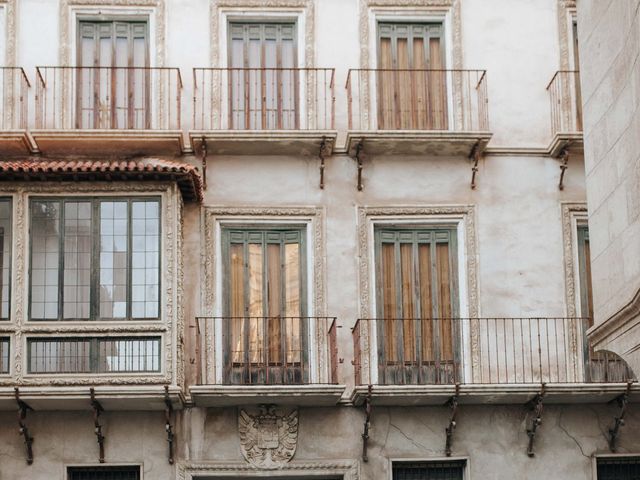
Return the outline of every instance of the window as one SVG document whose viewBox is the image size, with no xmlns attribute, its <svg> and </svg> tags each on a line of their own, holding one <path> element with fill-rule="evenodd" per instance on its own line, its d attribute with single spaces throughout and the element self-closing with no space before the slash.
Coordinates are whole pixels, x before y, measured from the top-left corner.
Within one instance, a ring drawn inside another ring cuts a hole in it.
<svg viewBox="0 0 640 480">
<path fill-rule="evenodd" d="M 229 83 L 231 89 L 229 110 L 231 129 L 299 129 L 298 106 L 298 82 L 296 39 L 296 28 L 294 23 L 229 23 L 229 64 L 231 68 Z"/>
<path fill-rule="evenodd" d="M 27 340 L 28 352 L 28 370 L 30 374 L 69 373 L 127 373 L 160 372 L 160 337 L 60 337 L 58 338 L 31 338 Z"/>
<path fill-rule="evenodd" d="M 393 480 L 463 480 L 466 461 L 462 460 L 458 461 L 444 461 L 400 463 L 393 462 Z"/>
<path fill-rule="evenodd" d="M 150 128 L 150 113 L 149 70 L 144 67 L 149 67 L 148 40 L 148 31 L 146 22 L 95 22 L 81 21 L 79 25 L 78 54 L 77 86 L 78 84 L 76 128 L 105 129 L 141 129 Z"/>
<path fill-rule="evenodd" d="M 457 293 L 456 230 L 447 228 L 419 229 L 394 229 L 380 228 L 375 231 L 376 251 L 377 301 L 377 317 L 382 320 L 377 322 L 380 375 L 380 382 L 388 384 L 452 383 L 458 367 L 458 337 L 457 324 L 453 319 L 458 316 Z"/>
<path fill-rule="evenodd" d="M 159 315 L 160 227 L 160 200 L 147 198 L 127 199 L 66 198 L 62 199 L 32 199 L 31 204 L 31 285 L 30 318 L 36 320 L 61 320 L 156 319 Z"/>
<path fill-rule="evenodd" d="M 11 251 L 12 237 L 11 232 L 12 216 L 11 208 L 12 204 L 10 199 L 0 199 L 0 319 L 8 319 L 10 306 L 10 285 L 11 277 L 10 273 L 11 259 Z"/>
<path fill-rule="evenodd" d="M 68 480 L 138 480 L 141 478 L 140 473 L 140 467 L 133 466 L 129 467 L 124 467 L 120 466 L 116 467 L 68 467 L 67 474 Z"/>
<path fill-rule="evenodd" d="M 597 458 L 597 480 L 636 480 L 640 479 L 640 457 L 604 457 L 602 458 Z"/>
<path fill-rule="evenodd" d="M 575 75 L 574 83 L 575 81 L 576 101 L 576 126 L 578 131 L 582 131 L 582 108 L 580 75 Z M 578 29 L 577 22 L 573 21 L 572 24 L 573 56 L 574 70 L 578 71 L 580 70 L 579 57 Z"/>
<path fill-rule="evenodd" d="M 309 372 L 305 340 L 308 327 L 306 318 L 305 279 L 304 230 L 292 229 L 255 230 L 251 229 L 223 229 L 223 239 L 225 251 L 226 311 L 230 319 L 226 326 L 228 342 L 226 356 L 228 383 L 253 383 L 302 383 L 308 380 Z"/>
<path fill-rule="evenodd" d="M 10 344 L 9 338 L 4 338 L 0 337 L 0 374 L 5 374 L 9 373 Z"/>
<path fill-rule="evenodd" d="M 580 305 L 581 317 L 589 319 L 589 327 L 593 325 L 593 304 L 592 289 L 591 266 L 590 252 L 589 231 L 587 225 L 578 225 L 577 229 L 578 249 L 579 272 L 580 292 Z"/>
<path fill-rule="evenodd" d="M 444 58 L 443 25 L 438 24 L 380 23 L 378 27 L 379 34 L 378 57 L 378 129 L 405 130 L 447 130 L 447 108 L 446 77 Z"/>
</svg>

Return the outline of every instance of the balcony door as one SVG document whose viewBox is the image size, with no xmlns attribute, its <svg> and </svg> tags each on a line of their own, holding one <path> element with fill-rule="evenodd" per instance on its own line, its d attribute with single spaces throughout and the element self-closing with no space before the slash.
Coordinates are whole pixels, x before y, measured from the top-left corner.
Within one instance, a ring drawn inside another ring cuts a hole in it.
<svg viewBox="0 0 640 480">
<path fill-rule="evenodd" d="M 223 328 L 226 336 L 225 368 L 225 381 L 234 384 L 296 384 L 308 382 L 309 370 L 307 358 L 306 337 L 308 326 L 306 321 L 304 230 L 223 230 L 226 286 L 226 313 L 228 317 Z"/>
<path fill-rule="evenodd" d="M 379 382 L 385 384 L 430 384 L 453 383 L 459 374 L 459 337 L 458 326 L 453 319 L 458 316 L 457 295 L 456 231 L 452 229 L 382 229 L 376 231 L 377 315 Z"/>
<path fill-rule="evenodd" d="M 150 84 L 148 30 L 146 22 L 118 22 L 114 21 L 100 22 L 81 21 L 79 25 L 78 58 L 76 102 L 76 128 L 89 129 L 150 129 Z"/>
<path fill-rule="evenodd" d="M 294 69 L 297 65 L 296 28 L 294 23 L 230 23 L 229 28 L 229 87 L 230 91 L 229 124 L 231 129 L 280 130 L 299 129 L 299 100 L 298 96 L 299 72 Z"/>
<path fill-rule="evenodd" d="M 444 58 L 443 25 L 436 24 L 380 23 L 378 27 L 378 69 L 377 73 L 378 107 L 378 128 L 386 130 L 444 130 L 448 129 L 447 112 L 447 83 Z"/>
</svg>

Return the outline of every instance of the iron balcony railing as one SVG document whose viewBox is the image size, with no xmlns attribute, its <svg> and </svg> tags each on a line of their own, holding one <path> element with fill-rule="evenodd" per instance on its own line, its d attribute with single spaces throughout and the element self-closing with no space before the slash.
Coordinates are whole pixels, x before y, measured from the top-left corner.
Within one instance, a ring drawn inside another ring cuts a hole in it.
<svg viewBox="0 0 640 480">
<path fill-rule="evenodd" d="M 581 133 L 583 129 L 582 118 L 582 104 L 580 78 L 579 71 L 557 71 L 547 86 L 548 93 L 549 91 L 552 135 L 560 133 Z"/>
<path fill-rule="evenodd" d="M 386 69 L 353 69 L 348 72 L 346 87 L 347 92 L 348 126 L 350 130 L 368 131 L 375 130 L 410 130 L 468 132 L 489 130 L 486 70 Z"/>
<path fill-rule="evenodd" d="M 332 317 L 196 317 L 197 333 L 197 379 L 199 385 L 221 384 L 226 385 L 282 385 L 337 384 L 337 356 L 336 319 Z"/>
<path fill-rule="evenodd" d="M 28 90 L 30 87 L 30 83 L 23 69 L 19 67 L 0 67 L 0 130 L 26 130 L 28 118 Z"/>
<path fill-rule="evenodd" d="M 453 318 L 449 319 L 359 319 L 353 329 L 355 380 L 356 385 L 373 384 L 387 385 L 408 384 L 513 384 L 626 382 L 635 378 L 626 363 L 614 353 L 594 352 L 587 346 L 585 333 L 589 325 L 589 319 L 575 318 Z"/>
<path fill-rule="evenodd" d="M 335 70 L 331 68 L 195 68 L 193 72 L 194 91 L 193 106 L 194 117 L 193 122 L 195 130 L 213 131 L 224 130 L 333 130 L 335 126 Z"/>
<path fill-rule="evenodd" d="M 132 337 L 40 337 L 27 339 L 28 374 L 89 374 L 159 373 L 161 369 L 161 346 L 160 337 Z"/>
<path fill-rule="evenodd" d="M 59 130 L 75 129 L 90 130 L 95 129 L 118 130 L 181 130 L 181 113 L 182 79 L 178 68 L 129 67 L 81 67 L 43 66 L 37 67 L 36 96 L 36 128 Z"/>
</svg>

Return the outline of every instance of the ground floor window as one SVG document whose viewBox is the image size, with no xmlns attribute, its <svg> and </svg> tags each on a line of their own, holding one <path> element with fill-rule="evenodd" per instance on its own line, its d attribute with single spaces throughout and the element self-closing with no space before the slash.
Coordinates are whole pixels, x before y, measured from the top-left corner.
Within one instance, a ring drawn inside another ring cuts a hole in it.
<svg viewBox="0 0 640 480">
<path fill-rule="evenodd" d="M 607 458 L 597 458 L 597 480 L 636 480 L 640 479 L 640 457 L 611 457 Z"/>
<path fill-rule="evenodd" d="M 105 467 L 102 466 L 98 467 L 69 467 L 67 473 L 68 473 L 67 480 L 138 480 L 141 478 L 140 473 L 140 467 L 136 466 L 127 466 Z"/>
<path fill-rule="evenodd" d="M 466 460 L 458 460 L 456 461 L 437 461 L 415 462 L 394 462 L 393 467 L 393 480 L 464 480 L 464 471 L 466 464 Z"/>
</svg>

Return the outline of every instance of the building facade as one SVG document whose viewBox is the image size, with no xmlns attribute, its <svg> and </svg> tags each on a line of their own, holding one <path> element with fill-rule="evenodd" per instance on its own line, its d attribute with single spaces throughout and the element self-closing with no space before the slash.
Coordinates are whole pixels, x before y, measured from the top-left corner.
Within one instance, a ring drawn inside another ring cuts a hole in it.
<svg viewBox="0 0 640 480">
<path fill-rule="evenodd" d="M 590 334 L 595 347 L 616 352 L 637 369 L 640 365 L 639 341 L 637 333 L 640 272 L 637 266 L 638 250 L 638 223 L 639 181 L 638 159 L 634 150 L 636 139 L 632 127 L 639 118 L 634 105 L 638 104 L 636 89 L 638 68 L 633 59 L 637 58 L 639 51 L 636 40 L 638 23 L 638 2 L 587 2 L 580 6 L 580 21 L 583 28 L 585 55 L 582 60 L 584 101 L 587 186 L 590 209 L 589 223 L 595 233 L 593 256 L 594 302 L 596 326 Z"/>
<path fill-rule="evenodd" d="M 631 479 L 640 471 L 640 417 L 634 403 L 640 395 L 633 370 L 616 353 L 593 349 L 586 339 L 599 298 L 591 293 L 591 256 L 584 165 L 576 3 L 558 0 L 485 0 L 0 0 L 0 51 L 4 62 L 0 172 L 1 276 L 0 321 L 0 479 L 158 479 L 201 480 L 268 477 L 306 479 L 459 479 L 492 478 Z"/>
</svg>

